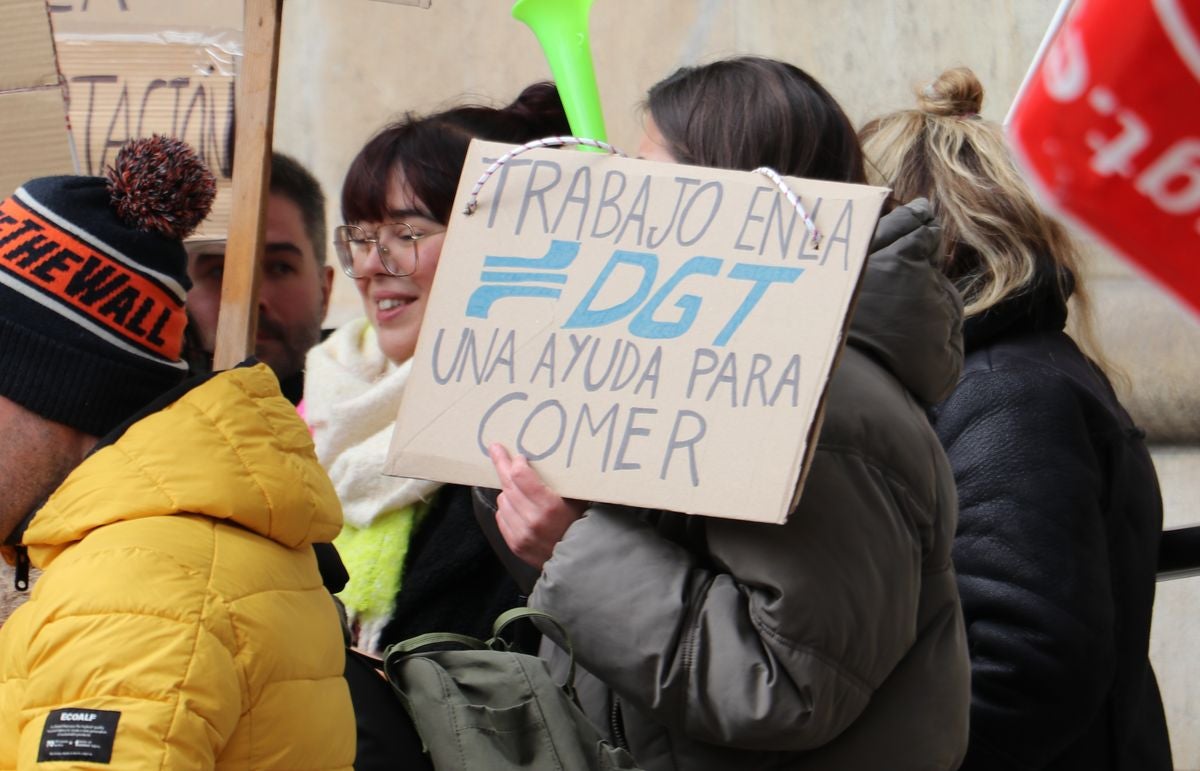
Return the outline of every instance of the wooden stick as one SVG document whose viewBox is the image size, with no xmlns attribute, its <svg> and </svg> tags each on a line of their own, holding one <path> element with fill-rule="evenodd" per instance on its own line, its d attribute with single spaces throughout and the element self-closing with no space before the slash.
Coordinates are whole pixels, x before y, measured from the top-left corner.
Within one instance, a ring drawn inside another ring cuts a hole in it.
<svg viewBox="0 0 1200 771">
<path fill-rule="evenodd" d="M 275 93 L 283 0 L 245 0 L 243 68 L 239 75 L 231 212 L 214 357 L 214 370 L 232 368 L 253 353 L 255 347 L 259 266 L 264 252 L 266 203 L 269 189 Z"/>
<path fill-rule="evenodd" d="M 1011 123 L 1015 109 L 1026 90 L 1043 59 L 1049 46 L 1064 22 L 1075 0 L 1061 0 L 1059 5 L 1024 77 L 1017 90 L 1004 121 L 1005 126 Z"/>
</svg>

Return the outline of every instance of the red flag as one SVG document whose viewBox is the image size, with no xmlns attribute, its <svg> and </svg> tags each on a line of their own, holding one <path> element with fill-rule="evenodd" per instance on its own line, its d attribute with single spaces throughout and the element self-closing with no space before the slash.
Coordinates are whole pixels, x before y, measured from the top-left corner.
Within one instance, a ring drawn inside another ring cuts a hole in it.
<svg viewBox="0 0 1200 771">
<path fill-rule="evenodd" d="M 1078 0 L 1012 109 L 1009 131 L 1017 154 L 1035 187 L 1063 216 L 1099 238 L 1169 288 L 1200 314 L 1200 3 L 1193 0 Z"/>
</svg>

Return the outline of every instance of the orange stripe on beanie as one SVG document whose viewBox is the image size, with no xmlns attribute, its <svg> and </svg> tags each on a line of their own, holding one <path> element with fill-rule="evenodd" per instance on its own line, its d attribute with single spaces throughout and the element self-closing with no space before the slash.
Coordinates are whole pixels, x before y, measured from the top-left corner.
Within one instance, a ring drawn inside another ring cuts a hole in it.
<svg viewBox="0 0 1200 771">
<path fill-rule="evenodd" d="M 180 382 L 187 369 L 181 359 L 188 282 L 182 241 L 208 214 L 215 192 L 215 178 L 190 147 L 175 139 L 157 136 L 128 143 L 119 153 L 107 178 L 68 176 L 33 179 L 0 204 L 0 394 L 45 417 L 100 436 Z"/>
</svg>

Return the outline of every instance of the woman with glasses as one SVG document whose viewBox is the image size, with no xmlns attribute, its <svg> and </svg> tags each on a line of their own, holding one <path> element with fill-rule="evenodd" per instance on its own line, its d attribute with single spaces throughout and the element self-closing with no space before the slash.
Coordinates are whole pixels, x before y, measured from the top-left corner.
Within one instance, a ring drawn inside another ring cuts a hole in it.
<svg viewBox="0 0 1200 771">
<path fill-rule="evenodd" d="M 1148 653 L 1162 507 L 1155 469 L 1142 439 L 1102 370 L 1064 330 L 1072 298 L 1075 335 L 1087 340 L 1087 303 L 1080 280 L 1081 254 L 1065 229 L 1039 206 L 1014 164 L 1000 125 L 980 118 L 984 89 L 970 69 L 948 70 L 919 92 L 917 108 L 882 116 L 863 128 L 864 145 L 880 183 L 892 187 L 897 198 L 928 197 L 945 228 L 938 264 L 964 295 L 966 361 L 960 383 L 931 414 L 957 479 L 961 514 L 953 552 L 972 659 L 971 741 L 963 769 L 1170 769 L 1172 760 L 1161 700 Z"/>
<path fill-rule="evenodd" d="M 550 612 L 564 625 L 582 669 L 576 683 L 585 711 L 647 771 L 722 769 L 956 769 L 967 744 L 968 664 L 959 602 L 950 557 L 955 520 L 955 491 L 950 468 L 920 405 L 940 400 L 955 383 L 961 362 L 961 308 L 951 283 L 930 263 L 939 238 L 927 205 L 920 201 L 883 216 L 876 231 L 844 352 L 830 380 L 822 428 L 802 496 L 785 525 L 775 525 L 564 500 L 543 484 L 532 466 L 498 446 L 490 448 L 503 490 L 492 520 L 513 552 L 539 573 L 528 604 Z M 739 58 L 681 70 L 650 89 L 641 158 L 749 171 L 764 164 L 790 175 L 864 183 L 863 157 L 852 125 L 827 91 L 797 67 L 769 59 Z M 762 464 L 787 462 L 770 447 L 727 447 L 726 451 Z M 541 649 L 561 677 L 568 670 L 563 652 L 547 640 Z M 754 482 L 731 474 L 725 482 L 734 489 Z"/>
<path fill-rule="evenodd" d="M 319 459 L 332 477 L 344 508 L 345 528 L 335 543 L 351 577 L 340 597 L 346 608 L 358 649 L 377 654 L 389 644 L 424 632 L 456 632 L 486 639 L 493 619 L 522 600 L 473 518 L 470 488 L 383 476 L 381 472 L 426 307 L 468 146 L 472 137 L 515 144 L 570 131 L 555 86 L 543 82 L 529 87 L 511 104 L 502 108 L 466 106 L 423 117 L 409 115 L 382 130 L 358 153 L 347 174 L 342 193 L 343 226 L 336 229 L 334 245 L 343 271 L 353 279 L 362 299 L 365 317 L 342 327 L 311 351 L 307 360 L 305 414 L 312 429 Z"/>
</svg>

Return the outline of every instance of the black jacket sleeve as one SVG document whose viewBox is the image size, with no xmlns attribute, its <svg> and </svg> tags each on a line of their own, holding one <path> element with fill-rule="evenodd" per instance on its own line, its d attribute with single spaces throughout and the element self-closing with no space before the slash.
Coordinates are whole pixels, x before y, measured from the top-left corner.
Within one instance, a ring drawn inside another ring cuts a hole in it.
<svg viewBox="0 0 1200 771">
<path fill-rule="evenodd" d="M 972 672 L 971 743 L 964 770 L 1043 768 L 1085 731 L 1106 699 L 1115 668 L 1113 624 L 1115 614 L 1103 504 L 1104 459 L 1088 419 L 1089 403 L 1067 378 L 1050 369 L 1034 368 L 986 369 L 969 374 L 937 412 L 936 427 L 952 465 L 961 501 L 954 557 L 969 640 Z"/>
</svg>

